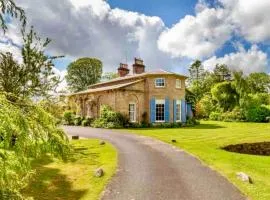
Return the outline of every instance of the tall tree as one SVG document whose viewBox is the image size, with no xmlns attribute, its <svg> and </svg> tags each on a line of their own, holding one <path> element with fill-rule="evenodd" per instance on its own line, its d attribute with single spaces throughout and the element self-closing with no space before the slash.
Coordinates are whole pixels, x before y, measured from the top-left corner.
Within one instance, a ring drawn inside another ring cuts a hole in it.
<svg viewBox="0 0 270 200">
<path fill-rule="evenodd" d="M 190 74 L 189 83 L 191 92 L 194 94 L 196 102 L 201 98 L 202 94 L 202 89 L 201 91 L 202 84 L 201 84 L 205 76 L 205 72 L 201 63 L 201 61 L 197 60 L 190 66 L 189 70 Z"/>
<path fill-rule="evenodd" d="M 54 90 L 58 84 L 60 79 L 53 71 L 53 60 L 59 57 L 55 56 L 48 56 L 45 54 L 45 50 L 50 41 L 49 39 L 42 40 L 34 31 L 32 27 L 28 33 L 23 33 L 23 40 L 24 42 L 21 50 L 22 54 L 22 63 L 17 63 L 13 58 L 11 53 L 0 53 L 0 91 L 12 94 L 12 96 L 20 97 L 47 96 L 49 92 Z"/>
<path fill-rule="evenodd" d="M 216 64 L 216 65 L 213 71 L 213 75 L 215 76 L 216 82 L 221 82 L 226 80 L 230 80 L 231 78 L 231 73 L 228 67 L 224 64 Z"/>
<path fill-rule="evenodd" d="M 67 68 L 67 72 L 66 79 L 71 91 L 76 92 L 81 91 L 87 89 L 88 85 L 94 84 L 100 81 L 102 73 L 102 62 L 99 60 L 95 58 L 81 58 L 71 63 Z"/>
<path fill-rule="evenodd" d="M 2 28 L 4 32 L 6 32 L 8 28 L 6 24 L 6 19 L 7 15 L 9 15 L 16 18 L 20 18 L 19 19 L 22 23 L 22 27 L 24 28 L 26 24 L 26 18 L 24 10 L 16 5 L 13 0 L 0 0 L 0 18 L 1 28 Z"/>
</svg>

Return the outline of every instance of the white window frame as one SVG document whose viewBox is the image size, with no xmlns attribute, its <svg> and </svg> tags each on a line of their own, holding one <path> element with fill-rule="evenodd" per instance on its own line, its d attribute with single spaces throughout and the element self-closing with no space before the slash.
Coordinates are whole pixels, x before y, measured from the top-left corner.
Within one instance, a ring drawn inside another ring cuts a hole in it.
<svg viewBox="0 0 270 200">
<path fill-rule="evenodd" d="M 166 78 L 156 78 L 155 81 L 155 87 L 158 88 L 164 88 L 166 84 L 165 79 Z M 157 81 L 159 80 L 163 80 L 164 84 L 165 85 L 160 86 L 162 85 L 157 85 Z"/>
<path fill-rule="evenodd" d="M 176 79 L 176 87 L 177 89 L 181 89 L 182 87 L 182 83 L 181 79 Z"/>
<path fill-rule="evenodd" d="M 132 123 L 136 122 L 136 104 L 134 102 L 130 102 L 129 105 L 128 110 L 129 114 L 129 118 L 130 122 L 134 122 Z M 131 120 L 130 113 L 131 115 L 130 105 L 133 105 L 134 107 L 134 111 L 131 112 L 133 112 L 133 116 L 134 120 Z"/>
<path fill-rule="evenodd" d="M 181 102 L 182 104 L 181 100 L 176 100 L 176 109 L 175 107 L 176 111 L 176 122 L 181 122 L 182 120 L 181 107 Z M 179 113 L 177 113 L 177 106 L 179 106 Z M 179 118 L 180 119 L 177 119 L 177 115 Z"/>
<path fill-rule="evenodd" d="M 155 111 L 156 109 L 155 116 L 155 122 L 165 122 L 165 99 L 159 99 L 155 100 Z M 163 116 L 164 120 L 157 120 L 157 104 L 163 104 L 164 106 L 164 118 Z"/>
</svg>

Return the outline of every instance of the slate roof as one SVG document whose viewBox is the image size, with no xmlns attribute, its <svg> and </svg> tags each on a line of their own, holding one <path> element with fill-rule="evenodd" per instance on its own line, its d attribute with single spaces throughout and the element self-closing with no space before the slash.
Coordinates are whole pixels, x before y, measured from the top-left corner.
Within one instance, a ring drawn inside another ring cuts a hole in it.
<svg viewBox="0 0 270 200">
<path fill-rule="evenodd" d="M 109 81 L 99 83 L 95 84 L 89 86 L 89 88 L 95 87 L 100 85 L 100 86 L 104 84 L 116 82 L 118 81 L 130 79 L 144 77 L 150 75 L 175 75 L 181 77 L 188 78 L 187 76 L 171 72 L 165 70 L 159 69 L 160 70 L 146 72 L 139 74 L 129 74 L 123 77 L 119 77 L 111 80 Z"/>
<path fill-rule="evenodd" d="M 81 94 L 93 93 L 98 92 L 110 90 L 113 90 L 123 88 L 134 84 L 139 82 L 143 81 L 143 79 L 139 79 L 141 80 L 138 80 L 126 83 L 121 84 L 117 84 L 109 86 L 102 87 L 96 88 L 91 89 L 91 88 L 80 92 L 74 93 L 73 93 L 67 96 L 71 96 Z"/>
</svg>

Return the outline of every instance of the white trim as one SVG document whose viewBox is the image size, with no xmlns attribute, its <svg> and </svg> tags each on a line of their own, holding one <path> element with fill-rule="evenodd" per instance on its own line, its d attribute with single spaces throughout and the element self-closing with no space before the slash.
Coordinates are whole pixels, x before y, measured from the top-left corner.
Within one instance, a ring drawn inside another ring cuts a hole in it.
<svg viewBox="0 0 270 200">
<path fill-rule="evenodd" d="M 164 120 L 156 120 L 157 116 L 157 114 L 155 111 L 155 122 L 160 123 L 165 122 L 165 99 L 156 99 L 155 102 L 155 110 L 158 103 L 159 104 L 163 104 L 164 106 Z"/>
<path fill-rule="evenodd" d="M 129 114 L 129 118 L 130 122 L 133 122 L 133 123 L 136 122 L 136 104 L 137 103 L 131 102 L 129 104 L 128 110 Z M 130 112 L 131 114 L 130 109 L 130 105 L 134 105 L 134 109 L 133 113 L 134 117 L 133 115 L 134 119 L 133 121 L 130 120 Z"/>
<path fill-rule="evenodd" d="M 155 87 L 158 88 L 165 88 L 166 84 L 166 82 L 165 78 L 159 77 L 160 78 L 155 78 Z M 164 83 L 164 86 L 158 86 L 156 83 L 156 81 L 159 79 L 163 79 Z"/>
<path fill-rule="evenodd" d="M 182 122 L 182 110 L 181 112 L 182 104 L 181 106 L 182 102 L 181 100 L 176 100 L 176 106 L 175 110 L 177 107 L 177 105 L 181 105 L 180 106 L 179 112 L 180 110 L 179 114 L 180 116 L 179 115 L 179 120 L 176 120 L 176 122 Z M 176 114 L 177 115 L 177 112 L 176 110 Z M 176 116 L 176 118 L 178 117 Z"/>
<path fill-rule="evenodd" d="M 182 83 L 181 79 L 176 79 L 175 85 L 176 83 L 175 87 L 178 89 L 181 89 L 182 87 Z M 180 85 L 177 84 L 178 82 L 179 84 Z"/>
</svg>

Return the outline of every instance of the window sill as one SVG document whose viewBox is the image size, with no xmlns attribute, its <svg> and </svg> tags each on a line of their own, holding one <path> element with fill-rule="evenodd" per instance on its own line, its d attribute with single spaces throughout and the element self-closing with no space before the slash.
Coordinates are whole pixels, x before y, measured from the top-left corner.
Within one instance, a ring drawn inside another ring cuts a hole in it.
<svg viewBox="0 0 270 200">
<path fill-rule="evenodd" d="M 162 121 L 155 121 L 155 123 L 164 123 L 165 121 L 166 120 Z"/>
</svg>

